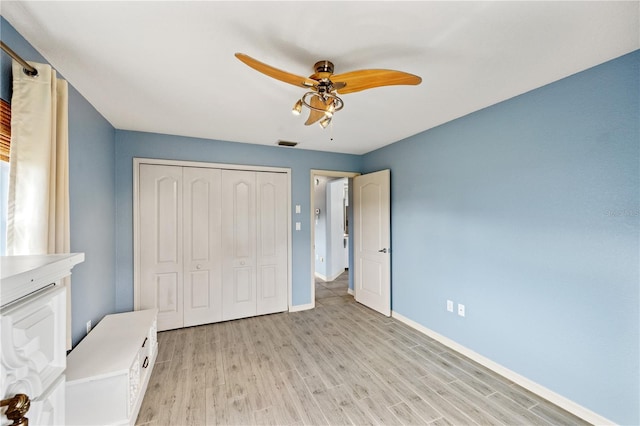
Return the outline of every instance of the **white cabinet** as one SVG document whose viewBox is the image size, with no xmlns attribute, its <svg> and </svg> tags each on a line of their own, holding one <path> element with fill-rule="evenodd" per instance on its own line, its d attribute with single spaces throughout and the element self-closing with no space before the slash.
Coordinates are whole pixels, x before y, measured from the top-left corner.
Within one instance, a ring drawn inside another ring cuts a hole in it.
<svg viewBox="0 0 640 426">
<path fill-rule="evenodd" d="M 107 315 L 67 357 L 67 378 L 66 391 L 67 425 L 95 425 L 134 424 L 138 414 L 157 354 L 157 344 L 156 321 L 157 311 L 155 309 Z"/>
<path fill-rule="evenodd" d="M 29 425 L 65 425 L 65 396 L 64 375 L 66 364 L 66 289 L 61 283 L 62 278 L 68 276 L 73 266 L 84 260 L 84 253 L 75 254 L 1 257 L 0 320 L 0 391 L 2 400 L 11 398 L 18 394 L 26 394 L 31 400 L 30 410 L 24 415 L 29 419 Z M 10 425 L 3 407 L 1 425 Z"/>
</svg>

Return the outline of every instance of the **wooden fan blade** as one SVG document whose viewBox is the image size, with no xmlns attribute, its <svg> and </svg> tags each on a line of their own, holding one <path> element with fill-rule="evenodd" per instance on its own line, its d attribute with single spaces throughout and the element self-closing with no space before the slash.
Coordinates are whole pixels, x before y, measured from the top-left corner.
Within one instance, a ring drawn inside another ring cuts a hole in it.
<svg viewBox="0 0 640 426">
<path fill-rule="evenodd" d="M 332 83 L 333 85 L 334 90 L 338 91 L 346 86 L 346 83 L 342 82 L 338 82 L 336 83 Z"/>
<path fill-rule="evenodd" d="M 418 76 L 400 71 L 380 69 L 368 69 L 349 72 L 332 76 L 332 80 L 337 82 L 333 84 L 346 83 L 345 87 L 337 90 L 341 94 L 346 94 L 360 91 L 377 87 L 395 85 L 417 85 L 421 83 L 422 79 Z"/>
<path fill-rule="evenodd" d="M 326 115 L 323 112 L 310 109 L 310 114 L 305 124 L 307 126 L 312 124 L 318 121 Z M 327 107 L 318 96 L 312 96 L 310 100 L 310 105 L 314 107 L 319 109 L 326 110 Z"/>
<path fill-rule="evenodd" d="M 241 61 L 250 67 L 268 76 L 286 83 L 292 84 L 293 85 L 307 88 L 316 86 L 318 82 L 309 78 L 293 74 L 283 71 L 254 59 L 247 55 L 242 53 L 235 53 L 235 56 Z"/>
</svg>

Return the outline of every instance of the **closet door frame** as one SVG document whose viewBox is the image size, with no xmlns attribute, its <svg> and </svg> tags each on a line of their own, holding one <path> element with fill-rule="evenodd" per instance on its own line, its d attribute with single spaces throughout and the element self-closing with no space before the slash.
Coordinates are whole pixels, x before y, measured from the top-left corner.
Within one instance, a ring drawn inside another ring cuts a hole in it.
<svg viewBox="0 0 640 426">
<path fill-rule="evenodd" d="M 269 172 L 282 173 L 286 174 L 287 190 L 287 241 L 287 290 L 288 310 L 291 311 L 292 307 L 292 248 L 291 183 L 291 169 L 278 167 L 244 165 L 220 163 L 214 163 L 190 161 L 143 158 L 133 157 L 133 245 L 134 275 L 133 279 L 134 283 L 134 310 L 140 310 L 140 294 L 141 290 L 140 267 L 140 213 L 139 198 L 140 194 L 139 183 L 139 171 L 142 164 L 208 168 L 227 170 L 238 170 L 258 172 Z"/>
</svg>

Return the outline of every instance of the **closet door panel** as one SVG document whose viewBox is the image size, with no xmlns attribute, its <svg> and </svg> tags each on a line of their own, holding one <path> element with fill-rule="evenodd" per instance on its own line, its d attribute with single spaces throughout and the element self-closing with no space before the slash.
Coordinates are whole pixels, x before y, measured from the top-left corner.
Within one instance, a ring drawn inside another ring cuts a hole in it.
<svg viewBox="0 0 640 426">
<path fill-rule="evenodd" d="M 288 227 L 287 176 L 283 173 L 260 172 L 256 174 L 257 200 L 257 315 L 284 311 L 288 309 L 288 276 L 287 260 L 288 256 L 288 242 L 287 233 Z"/>
<path fill-rule="evenodd" d="M 183 327 L 183 286 L 182 185 L 182 168 L 178 167 L 141 164 L 139 171 L 140 273 L 140 309 L 158 308 L 158 330 L 164 330 Z"/>
<path fill-rule="evenodd" d="M 184 194 L 183 200 L 184 218 L 183 222 L 184 244 L 184 282 L 184 327 L 215 322 L 222 320 L 222 289 L 221 284 L 222 272 L 221 263 L 221 170 L 204 168 L 186 167 L 183 170 Z"/>
<path fill-rule="evenodd" d="M 224 247 L 222 272 L 223 320 L 228 320 L 256 315 L 256 173 L 247 171 L 222 170 L 222 201 L 223 205 L 222 214 L 222 247 Z"/>
</svg>

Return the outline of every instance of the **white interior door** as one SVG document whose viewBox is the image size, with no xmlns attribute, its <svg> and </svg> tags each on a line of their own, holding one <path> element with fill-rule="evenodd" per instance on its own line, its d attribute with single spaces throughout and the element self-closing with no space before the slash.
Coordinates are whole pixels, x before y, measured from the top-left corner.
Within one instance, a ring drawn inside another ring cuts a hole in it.
<svg viewBox="0 0 640 426">
<path fill-rule="evenodd" d="M 288 275 L 287 261 L 288 257 L 288 219 L 287 176 L 282 173 L 263 172 L 256 174 L 257 204 L 257 269 L 256 281 L 257 315 L 285 311 L 288 307 L 287 289 Z"/>
<path fill-rule="evenodd" d="M 222 268 L 223 288 L 222 294 L 223 302 L 223 320 L 228 320 L 256 315 L 256 173 L 248 171 L 222 170 L 222 198 L 225 204 L 222 213 L 223 240 L 222 245 L 225 249 Z"/>
<path fill-rule="evenodd" d="M 360 176 L 354 177 L 354 224 L 355 228 L 354 237 L 354 285 L 356 301 L 365 305 L 387 316 L 391 315 L 390 264 L 390 170 L 384 170 Z"/>
<path fill-rule="evenodd" d="M 187 167 L 183 169 L 183 223 L 184 245 L 184 327 L 221 321 L 222 317 L 221 281 L 222 277 L 221 244 L 221 169 Z"/>
<path fill-rule="evenodd" d="M 182 225 L 182 168 L 178 167 L 141 164 L 139 171 L 139 189 L 140 241 L 139 255 L 140 259 L 140 298 L 139 309 L 158 308 L 158 331 L 183 327 L 183 248 Z"/>
</svg>

